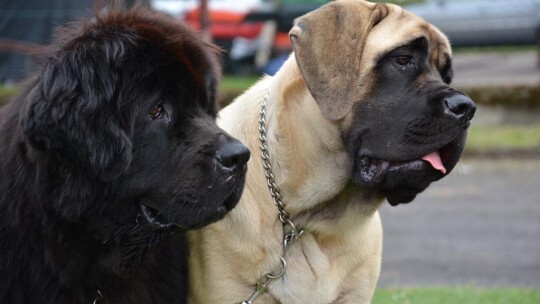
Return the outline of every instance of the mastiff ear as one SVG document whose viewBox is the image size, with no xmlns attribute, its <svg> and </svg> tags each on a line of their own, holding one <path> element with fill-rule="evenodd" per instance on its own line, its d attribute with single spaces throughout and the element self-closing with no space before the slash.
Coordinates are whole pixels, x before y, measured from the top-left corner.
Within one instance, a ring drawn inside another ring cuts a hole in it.
<svg viewBox="0 0 540 304">
<path fill-rule="evenodd" d="M 117 102 L 118 90 L 117 85 L 120 79 L 115 66 L 124 49 L 113 45 L 106 46 L 87 42 L 77 44 L 60 51 L 47 59 L 41 75 L 27 97 L 25 107 L 21 115 L 21 123 L 28 142 L 35 148 L 56 157 L 64 162 L 105 180 L 113 179 L 126 171 L 131 161 L 132 144 L 126 130 L 127 124 L 122 118 L 121 105 Z"/>
<path fill-rule="evenodd" d="M 317 102 L 322 113 L 328 120 L 338 120 L 344 117 L 350 110 L 352 106 L 360 97 L 360 62 L 367 36 L 371 29 L 389 13 L 385 4 L 374 4 L 363 1 L 335 1 L 296 19 L 289 35 L 300 71 L 309 90 Z"/>
</svg>

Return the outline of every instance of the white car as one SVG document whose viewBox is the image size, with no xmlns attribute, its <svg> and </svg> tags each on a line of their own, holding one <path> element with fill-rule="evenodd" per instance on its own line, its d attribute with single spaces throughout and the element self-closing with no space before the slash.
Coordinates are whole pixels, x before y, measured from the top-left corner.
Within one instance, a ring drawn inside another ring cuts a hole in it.
<svg viewBox="0 0 540 304">
<path fill-rule="evenodd" d="M 475 45 L 500 45 L 533 44 L 538 43 L 540 32 L 540 0 L 428 0 L 424 3 L 405 6 L 406 9 L 422 17 L 439 28 L 447 35 L 454 46 Z"/>
</svg>

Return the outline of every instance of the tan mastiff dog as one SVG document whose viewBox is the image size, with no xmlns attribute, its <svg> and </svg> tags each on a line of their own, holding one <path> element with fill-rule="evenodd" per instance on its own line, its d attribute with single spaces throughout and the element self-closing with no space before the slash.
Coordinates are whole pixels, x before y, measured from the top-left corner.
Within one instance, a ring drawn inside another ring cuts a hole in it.
<svg viewBox="0 0 540 304">
<path fill-rule="evenodd" d="M 246 144 L 256 156 L 260 150 L 259 127 L 261 104 L 266 101 L 262 131 L 273 175 L 287 213 L 284 225 L 278 218 L 278 210 L 270 194 L 261 157 L 252 157 L 248 164 L 246 187 L 239 204 L 224 220 L 189 234 L 190 254 L 190 303 L 240 303 L 254 295 L 254 303 L 314 304 L 341 303 L 369 303 L 376 285 L 381 265 L 382 229 L 377 210 L 385 198 L 392 205 L 410 202 L 431 183 L 447 175 L 457 163 L 463 148 L 467 129 L 476 107 L 468 97 L 449 87 L 452 76 L 451 53 L 448 41 L 441 32 L 423 20 L 394 5 L 376 4 L 358 0 L 343 0 L 332 2 L 297 19 L 290 33 L 294 53 L 274 77 L 266 77 L 221 112 L 220 126 Z M 287 219 L 304 232 L 301 236 L 289 236 L 292 228 Z M 253 294 L 259 279 L 262 292 Z M 283 245 L 284 234 L 289 234 L 287 247 Z M 272 280 L 265 273 L 279 277 Z"/>
</svg>

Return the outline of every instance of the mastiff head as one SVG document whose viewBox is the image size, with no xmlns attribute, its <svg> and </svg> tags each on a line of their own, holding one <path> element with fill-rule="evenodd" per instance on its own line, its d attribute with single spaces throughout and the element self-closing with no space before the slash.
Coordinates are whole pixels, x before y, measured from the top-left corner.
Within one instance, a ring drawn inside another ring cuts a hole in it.
<svg viewBox="0 0 540 304">
<path fill-rule="evenodd" d="M 453 76 L 451 49 L 447 38 L 437 29 L 422 19 L 395 5 L 387 4 L 376 4 L 359 0 L 342 0 L 332 2 L 295 20 L 295 24 L 290 33 L 296 59 L 304 81 L 317 103 L 324 117 L 339 124 L 344 144 L 351 159 L 350 175 L 353 182 L 360 186 L 378 189 L 392 205 L 410 202 L 431 183 L 449 174 L 458 161 L 463 150 L 467 130 L 476 108 L 474 103 L 469 97 L 449 86 Z"/>
</svg>

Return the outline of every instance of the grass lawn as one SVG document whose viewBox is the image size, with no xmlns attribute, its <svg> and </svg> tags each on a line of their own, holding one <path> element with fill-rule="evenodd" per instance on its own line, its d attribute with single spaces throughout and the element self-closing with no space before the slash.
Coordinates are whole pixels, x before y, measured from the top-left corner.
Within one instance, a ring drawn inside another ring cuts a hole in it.
<svg viewBox="0 0 540 304">
<path fill-rule="evenodd" d="M 12 96 L 16 94 L 16 87 L 12 86 L 4 86 L 0 85 L 0 106 L 8 101 Z"/>
<path fill-rule="evenodd" d="M 372 304 L 540 304 L 540 290 L 509 288 L 486 289 L 471 287 L 457 287 L 455 288 L 421 288 L 399 289 L 380 289 L 376 291 Z"/>
<path fill-rule="evenodd" d="M 536 149 L 540 150 L 540 124 L 536 125 L 506 125 L 484 126 L 474 126 L 473 124 L 469 130 L 467 142 L 465 150 L 468 152 L 497 151 L 519 150 Z"/>
<path fill-rule="evenodd" d="M 225 106 L 231 102 L 237 97 L 259 80 L 263 76 L 236 76 L 224 75 L 221 81 L 219 91 L 220 105 Z"/>
<path fill-rule="evenodd" d="M 456 54 L 479 53 L 489 52 L 506 53 L 516 53 L 523 52 L 538 51 L 538 45 L 509 45 L 507 46 L 494 46 L 472 47 L 457 47 L 453 48 L 453 53 Z"/>
<path fill-rule="evenodd" d="M 223 92 L 234 91 L 243 92 L 263 76 L 236 76 L 224 75 L 221 81 L 220 90 Z"/>
<path fill-rule="evenodd" d="M 540 151 L 540 124 L 532 125 L 506 125 L 484 126 L 477 126 L 473 124 L 469 131 L 469 135 L 465 151 L 474 154 L 497 154 L 501 152 L 514 151 L 522 151 L 527 150 Z M 227 98 L 228 101 L 239 95 L 257 81 L 262 76 L 231 76 L 225 75 L 222 80 L 220 88 L 222 98 Z M 13 95 L 16 91 L 16 87 L 8 87 L 0 86 L 0 107 L 3 102 L 7 101 L 9 96 Z"/>
<path fill-rule="evenodd" d="M 0 96 L 10 96 L 16 93 L 16 87 L 12 86 L 4 86 L 0 85 Z"/>
<path fill-rule="evenodd" d="M 469 130 L 469 134 L 466 147 L 465 149 L 466 153 L 479 154 L 495 154 L 514 151 L 535 150 L 540 151 L 540 124 L 532 125 L 504 125 L 484 126 L 486 125 L 477 126 L 473 124 Z M 222 97 L 226 97 L 229 101 L 247 89 L 258 80 L 261 76 L 249 76 L 239 77 L 226 75 L 221 82 L 221 87 Z"/>
</svg>

